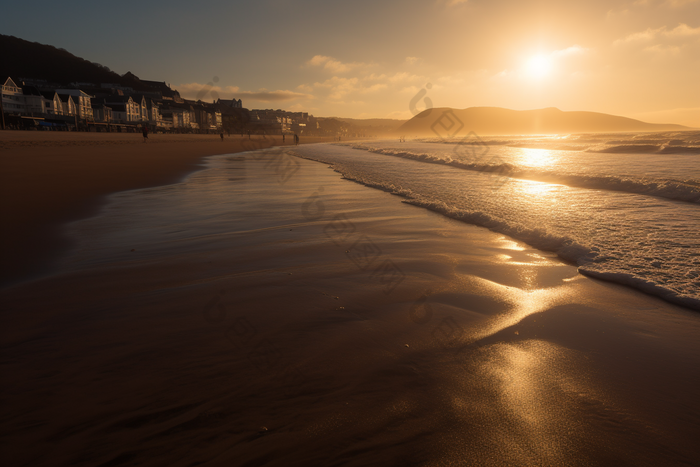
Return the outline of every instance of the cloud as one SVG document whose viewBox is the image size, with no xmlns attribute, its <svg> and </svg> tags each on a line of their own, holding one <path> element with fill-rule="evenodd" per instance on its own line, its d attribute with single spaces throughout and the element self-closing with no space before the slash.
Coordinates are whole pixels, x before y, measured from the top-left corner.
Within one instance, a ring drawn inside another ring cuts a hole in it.
<svg viewBox="0 0 700 467">
<path fill-rule="evenodd" d="M 693 28 L 684 23 L 680 23 L 678 26 L 671 30 L 668 30 L 666 26 L 655 28 L 649 28 L 644 31 L 631 34 L 621 39 L 614 41 L 613 45 L 619 46 L 620 45 L 638 43 L 651 41 L 657 39 L 679 39 L 696 37 L 700 37 L 700 27 Z"/>
<path fill-rule="evenodd" d="M 307 66 L 320 67 L 333 73 L 345 73 L 353 69 L 360 67 L 366 66 L 368 65 L 360 62 L 345 63 L 328 56 L 316 55 L 305 63 Z"/>
<path fill-rule="evenodd" d="M 700 0 L 666 0 L 663 4 L 668 5 L 674 8 L 676 8 L 684 6 L 684 5 L 696 2 Z"/>
<path fill-rule="evenodd" d="M 309 94 L 302 93 L 286 90 L 269 91 L 263 90 L 258 91 L 245 91 L 237 93 L 238 98 L 245 97 L 253 100 L 264 101 L 264 102 L 287 101 L 298 99 L 313 99 L 314 97 Z"/>
<path fill-rule="evenodd" d="M 227 92 L 237 92 L 240 88 L 236 86 L 228 86 L 224 88 L 217 86 L 209 84 L 204 84 L 193 82 L 195 83 L 189 83 L 181 84 L 175 88 L 181 93 L 186 92 L 191 92 L 198 93 L 202 91 L 207 92 L 213 91 L 218 93 Z"/>
<path fill-rule="evenodd" d="M 607 20 L 613 20 L 617 17 L 627 17 L 631 14 L 637 13 L 642 8 L 648 9 L 653 8 L 664 8 L 679 9 L 684 7 L 684 6 L 699 2 L 700 0 L 636 0 L 622 4 L 618 7 L 611 9 L 607 12 Z"/>
<path fill-rule="evenodd" d="M 228 99 L 235 98 L 239 99 L 245 97 L 249 99 L 267 102 L 273 102 L 277 101 L 281 102 L 299 99 L 313 99 L 313 96 L 307 93 L 296 92 L 287 90 L 268 91 L 263 89 L 256 91 L 241 91 L 239 87 L 235 86 L 228 86 L 224 87 L 198 83 L 184 83 L 175 87 L 184 99 L 197 99 L 205 101 L 211 101 L 219 98 Z"/>
<path fill-rule="evenodd" d="M 297 90 L 307 93 L 311 93 L 313 90 L 313 88 L 311 86 L 303 84 L 300 85 L 296 87 Z"/>
<path fill-rule="evenodd" d="M 631 34 L 622 39 L 618 39 L 614 41 L 613 45 L 618 45 L 652 40 L 658 33 L 664 29 L 663 27 L 654 29 L 650 28 L 644 31 Z"/>
<path fill-rule="evenodd" d="M 416 63 L 419 59 L 416 57 L 412 57 L 410 56 L 405 58 L 405 62 L 410 65 L 412 65 Z"/>
<path fill-rule="evenodd" d="M 424 87 L 429 78 L 406 72 L 396 72 L 392 74 L 383 73 L 379 74 L 373 73 L 357 76 L 334 76 L 325 80 L 316 82 L 311 85 L 307 84 L 300 84 L 296 89 L 302 92 L 312 93 L 317 98 L 333 104 L 358 104 L 368 95 L 396 96 L 407 94 L 409 90 L 413 90 L 409 95 L 414 95 L 419 86 Z M 319 64 L 327 63 L 326 57 L 315 58 L 314 63 Z"/>
<path fill-rule="evenodd" d="M 361 92 L 365 93 L 374 92 L 387 89 L 387 85 L 382 83 L 378 83 L 373 85 L 372 85 L 361 90 Z"/>
<path fill-rule="evenodd" d="M 399 90 L 400 93 L 407 94 L 412 96 L 419 92 L 421 88 L 417 86 L 408 86 Z"/>
<path fill-rule="evenodd" d="M 663 33 L 667 36 L 672 37 L 681 37 L 700 36 L 700 27 L 694 28 L 688 26 L 687 24 L 681 23 L 677 27 L 670 31 Z"/>
<path fill-rule="evenodd" d="M 181 84 L 175 87 L 183 98 L 192 99 L 196 99 L 206 101 L 214 100 L 220 97 L 223 98 L 232 98 L 234 94 L 239 91 L 239 87 L 235 86 L 225 86 L 227 87 L 216 86 L 211 83 L 203 84 L 194 82 L 190 83 Z"/>
<path fill-rule="evenodd" d="M 681 55 L 692 56 L 696 56 L 700 51 L 700 27 L 695 28 L 691 27 L 684 23 L 680 23 L 679 25 L 672 29 L 666 27 L 654 28 L 649 28 L 644 31 L 634 33 L 613 42 L 613 46 L 628 53 L 628 49 L 634 49 L 644 53 L 651 54 L 656 57 L 680 57 Z"/>
<path fill-rule="evenodd" d="M 676 46 L 669 46 L 658 44 L 647 47 L 645 47 L 643 51 L 664 55 L 679 55 L 681 51 L 680 47 Z"/>
<path fill-rule="evenodd" d="M 358 78 L 347 78 L 335 76 L 322 82 L 313 83 L 315 88 L 320 88 L 327 89 L 329 93 L 327 97 L 333 101 L 339 101 L 352 92 L 355 92 L 359 90 L 358 84 L 359 80 Z"/>
</svg>

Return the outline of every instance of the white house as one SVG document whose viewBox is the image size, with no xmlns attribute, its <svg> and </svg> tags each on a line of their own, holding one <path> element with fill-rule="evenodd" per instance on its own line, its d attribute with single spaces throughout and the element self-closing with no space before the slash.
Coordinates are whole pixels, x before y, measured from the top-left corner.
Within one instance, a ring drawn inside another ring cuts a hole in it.
<svg viewBox="0 0 700 467">
<path fill-rule="evenodd" d="M 92 104 L 95 121 L 104 122 L 108 123 L 113 121 L 113 109 L 105 104 L 103 103 L 99 103 L 93 102 Z"/>
<path fill-rule="evenodd" d="M 13 80 L 8 77 L 2 87 L 2 104 L 4 113 L 13 114 L 19 114 L 24 113 L 25 106 L 24 105 L 24 96 L 21 88 L 15 84 Z"/>
<path fill-rule="evenodd" d="M 156 102 L 149 98 L 145 98 L 146 120 L 152 125 L 156 126 L 160 126 L 162 119 L 160 112 L 159 107 Z"/>
<path fill-rule="evenodd" d="M 78 89 L 59 89 L 55 91 L 59 94 L 67 94 L 72 96 L 78 112 L 79 119 L 94 120 L 94 118 L 91 101 L 92 96 Z"/>
<path fill-rule="evenodd" d="M 23 86 L 22 89 L 24 100 L 24 113 L 30 115 L 41 115 L 46 113 L 46 106 L 44 97 L 36 87 L 32 86 Z"/>
<path fill-rule="evenodd" d="M 149 120 L 148 116 L 147 101 L 144 95 L 133 95 L 132 98 L 134 102 L 138 104 L 140 112 L 139 111 L 139 116 L 138 121 L 147 121 Z"/>
<path fill-rule="evenodd" d="M 114 122 L 136 122 L 141 121 L 141 105 L 133 100 L 131 96 L 125 96 L 113 95 L 100 100 L 108 106 L 112 108 L 112 114 Z"/>
<path fill-rule="evenodd" d="M 164 120 L 172 125 L 172 128 L 192 128 L 191 122 L 195 119 L 193 119 L 190 111 L 185 109 L 180 108 L 166 107 L 162 107 L 160 110 L 163 120 Z"/>
<path fill-rule="evenodd" d="M 214 103 L 216 104 L 232 108 L 242 108 L 242 99 L 237 99 L 239 100 L 233 99 L 229 100 L 223 99 L 219 99 Z"/>
<path fill-rule="evenodd" d="M 43 91 L 41 93 L 44 98 L 45 108 L 47 114 L 54 115 L 63 115 L 63 107 L 62 102 L 60 98 L 56 92 L 52 91 Z"/>
<path fill-rule="evenodd" d="M 77 115 L 77 108 L 74 101 L 72 96 L 67 94 L 60 93 L 56 93 L 61 101 L 63 115 L 68 116 L 73 116 Z"/>
</svg>

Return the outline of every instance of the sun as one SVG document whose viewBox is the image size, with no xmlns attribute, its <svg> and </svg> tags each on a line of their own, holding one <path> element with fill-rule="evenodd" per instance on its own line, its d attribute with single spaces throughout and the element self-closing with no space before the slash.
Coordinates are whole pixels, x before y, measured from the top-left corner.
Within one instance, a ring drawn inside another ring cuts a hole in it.
<svg viewBox="0 0 700 467">
<path fill-rule="evenodd" d="M 541 79 L 547 77 L 551 71 L 552 67 L 551 60 L 545 55 L 540 54 L 532 57 L 526 62 L 525 70 L 530 77 L 536 79 Z"/>
</svg>

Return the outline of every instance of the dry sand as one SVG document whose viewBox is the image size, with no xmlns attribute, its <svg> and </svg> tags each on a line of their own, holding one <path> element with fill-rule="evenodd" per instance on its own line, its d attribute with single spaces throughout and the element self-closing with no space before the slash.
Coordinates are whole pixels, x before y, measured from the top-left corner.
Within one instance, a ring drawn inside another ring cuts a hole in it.
<svg viewBox="0 0 700 467">
<path fill-rule="evenodd" d="M 282 180 L 273 159 L 249 154 L 211 162 L 213 169 L 193 174 L 182 184 L 120 193 L 96 216 L 70 225 L 76 248 L 58 264 L 58 274 L 0 291 L 2 303 L 2 440 L 6 465 L 225 465 L 229 466 L 424 465 L 692 465 L 698 462 L 700 327 L 698 315 L 629 289 L 579 276 L 573 266 L 500 235 L 400 203 L 399 198 L 344 180 L 324 165 L 301 159 L 293 176 Z"/>
</svg>

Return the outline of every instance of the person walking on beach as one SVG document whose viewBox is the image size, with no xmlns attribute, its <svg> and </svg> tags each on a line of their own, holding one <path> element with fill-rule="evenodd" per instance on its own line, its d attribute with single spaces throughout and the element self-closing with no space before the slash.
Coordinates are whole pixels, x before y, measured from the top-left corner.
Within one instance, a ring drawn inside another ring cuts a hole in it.
<svg viewBox="0 0 700 467">
<path fill-rule="evenodd" d="M 142 129 L 143 139 L 144 142 L 146 142 L 148 138 L 148 130 L 147 126 L 144 125 Z"/>
<path fill-rule="evenodd" d="M 223 130 L 220 134 L 221 141 L 223 142 L 224 140 L 224 135 Z"/>
<path fill-rule="evenodd" d="M 296 133 L 294 136 L 295 145 L 298 145 L 299 143 L 299 137 Z"/>
</svg>

